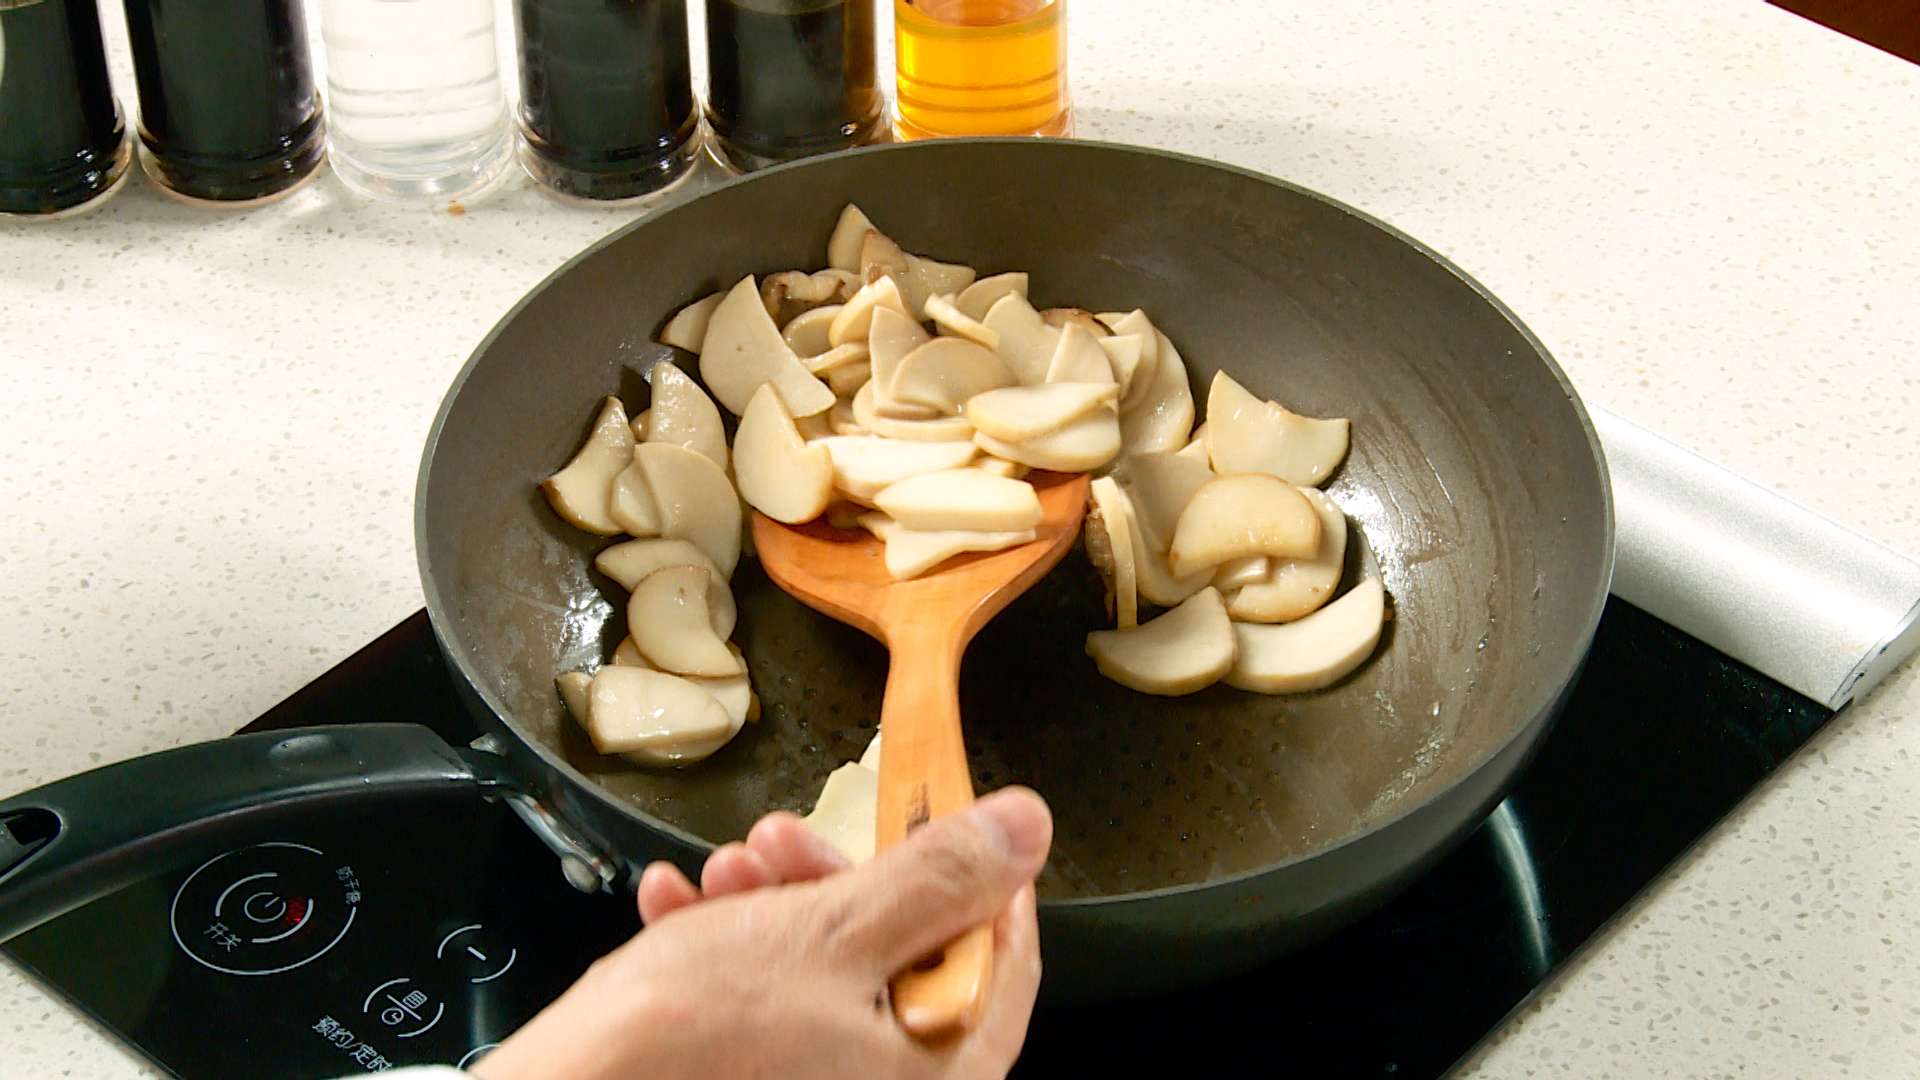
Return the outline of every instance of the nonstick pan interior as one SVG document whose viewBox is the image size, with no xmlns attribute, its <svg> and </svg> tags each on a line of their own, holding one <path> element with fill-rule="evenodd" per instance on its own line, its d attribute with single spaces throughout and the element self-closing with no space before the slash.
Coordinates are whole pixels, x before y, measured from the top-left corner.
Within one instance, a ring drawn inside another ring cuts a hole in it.
<svg viewBox="0 0 1920 1080">
<path fill-rule="evenodd" d="M 1353 418 L 1353 452 L 1328 487 L 1373 551 L 1395 614 L 1376 656 L 1347 681 L 1320 693 L 1269 698 L 1218 686 L 1185 698 L 1144 697 L 1099 677 L 1082 649 L 1086 631 L 1105 625 L 1097 580 L 1078 554 L 982 633 L 967 655 L 962 691 L 967 743 L 980 789 L 1023 782 L 1047 796 L 1058 818 L 1056 859 L 1041 885 L 1047 898 L 1109 895 L 1205 881 L 1306 856 L 1406 812 L 1491 756 L 1550 703 L 1576 669 L 1606 593 L 1611 551 L 1605 478 L 1590 427 L 1558 368 L 1504 310 L 1435 255 L 1346 207 L 1264 178 L 1158 153 L 1091 144 L 981 141 L 880 148 L 769 171 L 643 221 L 582 255 L 533 293 L 482 346 L 450 396 L 423 478 L 420 534 L 430 602 L 449 655 L 508 724 L 628 809 L 714 843 L 738 838 L 770 809 L 807 810 L 829 771 L 860 753 L 874 729 L 887 659 L 878 644 L 789 600 L 746 559 L 737 574 L 739 630 L 764 715 L 711 760 L 681 771 L 645 771 L 594 754 L 558 703 L 553 676 L 600 662 L 624 633 L 624 593 L 589 567 L 602 541 L 562 524 L 535 489 L 577 447 L 605 393 L 644 407 L 646 367 L 676 354 L 652 338 L 675 309 L 747 274 L 820 267 L 836 213 L 851 200 L 908 250 L 994 272 L 1028 270 L 1036 305 L 1147 311 L 1184 354 L 1199 403 L 1216 368 L 1302 413 Z"/>
</svg>

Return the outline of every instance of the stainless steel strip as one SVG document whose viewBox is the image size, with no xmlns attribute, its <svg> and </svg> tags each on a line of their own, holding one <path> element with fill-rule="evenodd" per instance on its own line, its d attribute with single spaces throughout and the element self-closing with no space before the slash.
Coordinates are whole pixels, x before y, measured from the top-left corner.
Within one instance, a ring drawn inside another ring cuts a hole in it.
<svg viewBox="0 0 1920 1080">
<path fill-rule="evenodd" d="M 1805 695 L 1836 709 L 1871 688 L 1920 647 L 1920 562 L 1598 407 L 1589 407 L 1611 474 L 1618 525 L 1612 593 Z"/>
</svg>

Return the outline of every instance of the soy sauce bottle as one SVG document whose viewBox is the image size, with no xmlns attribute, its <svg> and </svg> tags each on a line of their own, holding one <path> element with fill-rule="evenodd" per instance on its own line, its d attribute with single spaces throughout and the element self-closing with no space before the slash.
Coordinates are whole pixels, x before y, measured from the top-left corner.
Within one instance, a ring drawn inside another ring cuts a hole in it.
<svg viewBox="0 0 1920 1080">
<path fill-rule="evenodd" d="M 523 145 L 522 162 L 532 176 L 561 195 L 594 200 L 624 200 L 656 193 L 687 174 L 698 152 L 698 122 L 692 88 L 685 0 L 514 0 L 523 95 L 519 119 Z"/>
<path fill-rule="evenodd" d="M 0 139 L 0 214 L 46 215 L 79 207 L 107 193 L 124 174 L 130 159 L 130 142 L 110 85 L 95 0 L 0 0 Z"/>
<path fill-rule="evenodd" d="M 875 81 L 874 0 L 706 0 L 709 65 L 708 118 L 717 139 L 717 151 L 733 166 L 742 170 L 876 141 L 887 137 L 882 97 Z"/>
<path fill-rule="evenodd" d="M 304 13 L 300 0 L 124 0 L 140 101 L 143 165 L 158 184 L 189 198 L 219 201 L 254 200 L 285 192 L 313 173 L 325 156 L 325 137 L 320 98 L 312 72 Z"/>
</svg>

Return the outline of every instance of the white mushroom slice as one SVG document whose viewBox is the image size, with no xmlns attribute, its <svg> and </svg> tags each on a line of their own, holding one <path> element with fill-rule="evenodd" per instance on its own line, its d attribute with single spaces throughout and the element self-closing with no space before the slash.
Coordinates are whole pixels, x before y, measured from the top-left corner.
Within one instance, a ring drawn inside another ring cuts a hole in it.
<svg viewBox="0 0 1920 1080">
<path fill-rule="evenodd" d="M 1051 382 L 1032 386 L 1012 386 L 983 392 L 969 399 L 966 406 L 966 415 L 977 431 L 1004 442 L 1016 443 L 1034 439 L 1059 430 L 1115 400 L 1118 388 L 1112 383 Z"/>
<path fill-rule="evenodd" d="M 832 436 L 812 444 L 824 448 L 831 458 L 834 487 L 852 498 L 869 501 L 882 490 L 913 475 L 966 467 L 977 453 L 970 442 L 922 442 L 894 439 L 871 435 Z"/>
<path fill-rule="evenodd" d="M 831 390 L 805 370 L 767 313 L 749 276 L 738 282 L 713 312 L 700 360 L 700 376 L 721 404 L 737 415 L 744 410 L 755 389 L 770 381 L 780 390 L 782 398 L 796 415 L 810 415 L 830 408 L 834 400 Z"/>
<path fill-rule="evenodd" d="M 561 674 L 556 680 L 557 690 L 568 713 L 585 728 L 589 713 L 591 674 L 583 670 Z"/>
<path fill-rule="evenodd" d="M 600 551 L 594 559 L 594 567 L 629 592 L 642 580 L 654 571 L 667 566 L 690 565 L 702 567 L 714 576 L 720 591 L 732 595 L 726 588 L 726 579 L 712 559 L 697 546 L 682 539 L 647 538 L 615 544 Z M 716 623 L 716 631 L 727 637 L 731 632 L 732 626 L 730 620 L 723 631 Z"/>
<path fill-rule="evenodd" d="M 973 436 L 975 444 L 989 453 L 1039 469 L 1063 472 L 1087 472 L 1105 465 L 1118 455 L 1122 444 L 1120 420 L 1108 410 L 1096 409 L 1064 427 L 1036 438 L 1015 443 L 978 433 Z"/>
<path fill-rule="evenodd" d="M 609 512 L 614 480 L 632 462 L 635 443 L 623 405 L 617 398 L 609 396 L 605 399 L 587 438 L 566 466 L 542 482 L 541 488 L 555 512 L 576 527 L 600 535 L 617 535 L 624 530 Z"/>
<path fill-rule="evenodd" d="M 607 666 L 594 675 L 589 688 L 587 731 L 596 749 L 603 754 L 622 754 L 643 750 L 659 752 L 690 743 L 702 743 L 730 736 L 735 726 L 722 705 L 703 688 L 665 672 L 622 666 Z"/>
<path fill-rule="evenodd" d="M 608 506 L 609 515 L 625 533 L 638 538 L 656 537 L 660 529 L 659 513 L 646 480 L 644 470 L 636 458 L 615 478 L 610 494 Z"/>
<path fill-rule="evenodd" d="M 1029 473 L 1031 467 L 991 455 L 986 455 L 975 463 L 975 467 L 996 475 L 1020 480 Z"/>
<path fill-rule="evenodd" d="M 1179 518 L 1196 492 L 1216 476 L 1205 461 L 1164 453 L 1128 454 L 1115 465 L 1115 474 L 1132 500 L 1147 547 L 1164 555 L 1170 547 Z"/>
<path fill-rule="evenodd" d="M 717 677 L 736 675 L 743 670 L 740 660 L 727 649 L 726 642 L 713 632 L 708 597 L 713 578 L 699 567 L 677 566 L 656 570 L 636 586 L 627 608 L 628 629 L 640 653 L 658 668 L 678 674 Z"/>
<path fill-rule="evenodd" d="M 1061 331 L 1045 323 L 1023 294 L 1008 293 L 996 301 L 980 321 L 999 336 L 999 344 L 995 349 L 1014 371 L 1023 384 L 1032 385 L 1043 383 L 1060 339 Z"/>
<path fill-rule="evenodd" d="M 651 416 L 651 409 L 647 409 L 631 419 L 630 426 L 636 443 L 645 441 L 650 424 Z"/>
<path fill-rule="evenodd" d="M 832 304 L 812 309 L 797 316 L 785 325 L 781 332 L 782 338 L 797 357 L 803 360 L 826 352 L 832 347 L 828 337 L 828 331 L 833 320 L 842 309 L 841 305 Z"/>
<path fill-rule="evenodd" d="M 942 331 L 974 342 L 990 349 L 998 348 L 999 336 L 995 331 L 960 311 L 955 305 L 951 296 L 936 295 L 928 297 L 924 305 L 925 314 Z"/>
<path fill-rule="evenodd" d="M 640 652 L 630 633 L 617 645 L 608 663 L 620 666 L 640 667 L 652 670 L 658 670 L 657 666 L 648 661 Z"/>
<path fill-rule="evenodd" d="M 1004 361 L 992 351 L 976 343 L 955 337 L 940 337 L 927 342 L 901 360 L 889 389 L 892 401 L 904 405 L 920 405 L 933 408 L 943 415 L 958 416 L 973 395 L 1017 384 L 1016 376 Z"/>
<path fill-rule="evenodd" d="M 1062 331 L 1047 370 L 1045 381 L 1051 383 L 1107 383 L 1115 381 L 1112 364 L 1094 336 L 1077 323 L 1069 323 Z"/>
<path fill-rule="evenodd" d="M 1204 421 L 1195 429 L 1191 440 L 1185 447 L 1173 452 L 1175 456 L 1186 458 L 1207 466 L 1211 473 L 1211 459 L 1207 451 L 1206 438 L 1208 426 Z"/>
<path fill-rule="evenodd" d="M 1238 621 L 1262 623 L 1286 622 L 1300 618 L 1323 606 L 1338 586 L 1344 566 L 1347 526 L 1345 515 L 1334 501 L 1320 490 L 1301 489 L 1322 522 L 1317 550 L 1311 558 L 1275 560 L 1271 570 L 1263 579 L 1224 593 L 1229 614 Z"/>
<path fill-rule="evenodd" d="M 742 524 L 741 504 L 724 472 L 706 457 L 674 444 L 642 443 L 635 452 L 644 470 L 661 517 L 661 537 L 688 540 L 709 556 L 725 578 L 730 577 L 739 556 Z"/>
<path fill-rule="evenodd" d="M 1134 547 L 1125 495 L 1111 476 L 1093 480 L 1090 490 L 1090 508 L 1086 518 L 1086 546 L 1090 559 L 1106 580 L 1113 604 L 1118 627 L 1123 630 L 1137 626 L 1138 592 Z"/>
<path fill-rule="evenodd" d="M 1042 519 L 1042 509 L 1034 489 L 1024 482 L 997 476 L 977 469 L 965 468 L 915 475 L 888 487 L 877 494 L 873 502 L 905 528 L 927 531 L 961 530 L 984 532 L 1010 532 L 1034 529 Z"/>
<path fill-rule="evenodd" d="M 1135 405 L 1122 411 L 1123 438 L 1129 452 L 1139 453 L 1177 450 L 1188 441 L 1194 420 L 1194 406 L 1185 366 L 1178 352 L 1165 334 L 1156 332 L 1156 360 L 1152 380 Z"/>
<path fill-rule="evenodd" d="M 804 440 L 811 442 L 834 435 L 830 419 L 831 413 L 795 419 L 796 429 Z"/>
<path fill-rule="evenodd" d="M 984 321 L 986 314 L 997 301 L 1008 294 L 1016 294 L 1024 298 L 1028 295 L 1029 275 L 1024 272 L 1010 272 L 982 278 L 960 291 L 954 302 L 958 311 L 970 319 Z"/>
<path fill-rule="evenodd" d="M 869 382 L 871 377 L 871 366 L 867 363 L 840 364 L 825 372 L 824 377 L 830 389 L 838 396 L 850 395 Z"/>
<path fill-rule="evenodd" d="M 856 762 L 843 765 L 830 773 L 812 811 L 801 820 L 851 863 L 856 865 L 870 860 L 874 854 L 878 775 L 877 770 Z"/>
<path fill-rule="evenodd" d="M 1123 413 L 1131 411 L 1145 400 L 1152 388 L 1158 361 L 1160 335 L 1143 311 L 1137 308 L 1129 313 L 1103 313 L 1096 317 L 1111 329 L 1115 337 L 1138 336 L 1141 340 L 1141 355 L 1133 377 L 1122 397 L 1121 408 Z"/>
<path fill-rule="evenodd" d="M 754 395 L 740 421 L 735 441 L 735 473 L 740 495 L 754 508 L 776 520 L 794 525 L 817 517 L 826 509 L 833 493 L 834 467 L 827 448 L 809 445 L 802 439 L 775 388 L 763 385 Z"/>
<path fill-rule="evenodd" d="M 880 757 L 882 749 L 881 735 L 877 730 L 857 763 L 877 773 L 880 766 Z"/>
<path fill-rule="evenodd" d="M 1112 379 L 1119 387 L 1120 400 L 1124 402 L 1139 373 L 1146 337 L 1140 334 L 1107 335 L 1097 339 L 1096 343 L 1106 355 Z"/>
<path fill-rule="evenodd" d="M 841 212 L 829 241 L 827 251 L 829 268 L 856 274 L 861 270 L 861 254 L 867 232 L 875 231 L 870 221 L 858 207 L 850 203 Z"/>
<path fill-rule="evenodd" d="M 1134 512 L 1129 520 L 1134 546 L 1137 587 L 1141 597 L 1150 603 L 1164 607 L 1177 605 L 1209 585 L 1212 575 L 1210 568 L 1184 577 L 1175 577 L 1168 568 L 1165 555 L 1147 547 L 1143 539 L 1143 529 L 1138 515 Z"/>
<path fill-rule="evenodd" d="M 875 310 L 866 340 L 868 346 L 876 393 L 886 393 L 887 397 L 875 404 L 892 404 L 890 392 L 898 367 L 905 357 L 933 339 L 920 324 L 901 312 L 883 307 Z"/>
<path fill-rule="evenodd" d="M 857 272 L 829 268 L 814 272 L 811 276 L 819 286 L 828 290 L 829 302 L 837 305 L 850 298 L 862 283 Z"/>
<path fill-rule="evenodd" d="M 1063 330 L 1069 325 L 1078 325 L 1097 340 L 1110 334 L 1111 330 L 1091 313 L 1079 308 L 1063 307 L 1044 309 L 1040 313 L 1043 321 L 1049 325 Z"/>
<path fill-rule="evenodd" d="M 1224 372 L 1216 373 L 1209 392 L 1207 449 L 1217 473 L 1267 473 L 1295 485 L 1316 486 L 1324 480 L 1346 455 L 1349 444 L 1349 421 L 1344 418 L 1325 420 L 1300 416 L 1273 402 L 1258 399 Z"/>
<path fill-rule="evenodd" d="M 709 295 L 679 310 L 662 329 L 658 337 L 661 343 L 686 350 L 697 354 L 701 352 L 711 316 L 724 297 L 726 292 L 720 291 Z"/>
<path fill-rule="evenodd" d="M 1180 516 L 1168 555 L 1170 571 L 1183 577 L 1242 556 L 1267 555 L 1291 558 L 1312 558 L 1318 547 L 1320 523 L 1317 513 L 1299 489 L 1270 475 L 1256 473 L 1217 477 L 1200 488 Z"/>
<path fill-rule="evenodd" d="M 728 462 L 726 433 L 718 408 L 693 380 L 671 362 L 660 362 L 649 369 L 647 376 L 652 392 L 652 404 L 646 441 L 669 443 L 686 447 L 707 457 L 724 470 Z"/>
<path fill-rule="evenodd" d="M 1239 657 L 1225 678 L 1229 685 L 1260 693 L 1290 693 L 1321 689 L 1348 675 L 1370 656 L 1376 648 L 1385 618 L 1384 591 L 1379 579 L 1366 579 L 1325 607 L 1294 622 L 1275 625 L 1233 624 Z"/>
<path fill-rule="evenodd" d="M 1249 584 L 1266 580 L 1274 561 L 1263 555 L 1255 555 L 1226 561 L 1215 568 L 1211 584 L 1225 596 L 1228 592 Z"/>
<path fill-rule="evenodd" d="M 911 253 L 906 253 L 907 272 L 902 284 L 903 295 L 915 315 L 926 316 L 925 303 L 928 298 L 935 295 L 956 295 L 974 282 L 977 275 L 972 267 L 941 262 Z"/>
<path fill-rule="evenodd" d="M 809 371 L 817 376 L 828 376 L 833 370 L 849 365 L 870 366 L 870 354 L 866 343 L 855 341 L 830 348 L 821 353 L 803 358 L 802 363 Z"/>
<path fill-rule="evenodd" d="M 778 326 L 783 327 L 800 314 L 833 301 L 839 284 L 835 279 L 818 277 L 803 271 L 782 271 L 765 277 L 761 282 L 760 293 L 763 305 Z"/>
<path fill-rule="evenodd" d="M 891 277 L 883 277 L 864 286 L 845 303 L 830 325 L 829 342 L 835 345 L 867 338 L 875 309 L 881 307 L 890 308 L 911 319 L 912 315 L 905 305 L 898 287 Z"/>
<path fill-rule="evenodd" d="M 856 418 L 853 408 L 853 398 L 838 400 L 827 415 L 831 433 L 837 435 L 867 434 L 869 429 Z M 857 391 L 855 397 L 860 393 L 870 393 L 871 380 Z M 796 420 L 797 426 L 800 421 Z"/>
<path fill-rule="evenodd" d="M 1235 659 L 1235 632 L 1217 591 L 1209 587 L 1199 591 L 1177 607 L 1134 629 L 1091 632 L 1085 646 L 1103 675 L 1139 692 L 1168 696 L 1192 693 L 1217 681 L 1233 667 Z"/>
<path fill-rule="evenodd" d="M 880 414 L 875 408 L 875 383 L 870 380 L 859 388 L 852 399 L 851 412 L 856 429 L 894 438 L 926 442 L 964 442 L 973 438 L 973 425 L 963 417 L 936 417 L 928 419 L 903 419 Z M 909 406 L 924 410 L 925 406 Z M 896 405 L 897 409 L 910 407 Z"/>
<path fill-rule="evenodd" d="M 890 576 L 899 581 L 909 580 L 933 569 L 953 557 L 964 553 L 997 551 L 1033 541 L 1038 533 L 1032 529 L 1008 531 L 945 530 L 929 531 L 906 528 L 884 513 L 861 515 L 861 524 L 884 541 L 885 560 Z"/>
<path fill-rule="evenodd" d="M 863 239 L 861 248 L 859 278 L 864 282 L 872 283 L 883 276 L 892 277 L 906 295 L 905 286 L 909 271 L 906 253 L 890 238 L 876 229 L 868 232 Z"/>
</svg>

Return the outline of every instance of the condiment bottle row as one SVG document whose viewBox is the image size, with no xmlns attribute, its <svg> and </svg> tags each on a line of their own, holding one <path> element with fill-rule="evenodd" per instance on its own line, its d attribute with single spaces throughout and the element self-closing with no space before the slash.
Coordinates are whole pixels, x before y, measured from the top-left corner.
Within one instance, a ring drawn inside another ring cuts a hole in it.
<svg viewBox="0 0 1920 1080">
<path fill-rule="evenodd" d="M 702 115 L 715 156 L 736 172 L 887 139 L 958 135 L 1055 135 L 1069 133 L 1064 0 L 893 0 L 898 110 L 891 117 L 876 75 L 876 0 L 703 0 L 709 93 L 695 101 L 687 0 L 511 0 L 518 62 L 518 115 L 512 124 L 497 58 L 494 0 L 315 0 L 327 68 L 325 107 L 313 74 L 303 0 L 124 0 L 140 107 L 137 144 L 144 169 L 162 187 L 187 199 L 243 204 L 282 195 L 315 173 L 326 157 L 347 187 L 397 203 L 445 204 L 483 188 L 517 157 L 532 177 L 561 195 L 607 202 L 653 196 L 687 175 L 703 148 Z M 46 215 L 78 210 L 103 198 L 124 178 L 135 146 L 111 89 L 95 0 L 0 0 L 0 213 Z"/>
</svg>

